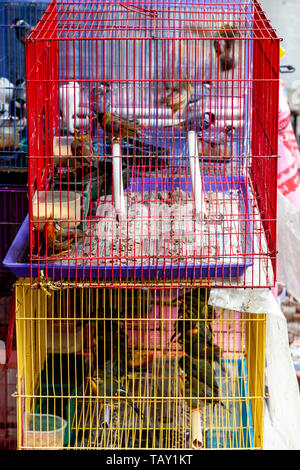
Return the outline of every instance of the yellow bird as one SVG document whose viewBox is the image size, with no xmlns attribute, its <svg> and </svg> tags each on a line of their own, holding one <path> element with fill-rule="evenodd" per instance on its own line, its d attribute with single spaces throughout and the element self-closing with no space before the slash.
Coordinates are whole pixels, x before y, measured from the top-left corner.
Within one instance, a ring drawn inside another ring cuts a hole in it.
<svg viewBox="0 0 300 470">
<path fill-rule="evenodd" d="M 171 108 L 173 113 L 174 117 L 177 117 L 178 113 L 184 111 L 188 104 L 190 97 L 193 92 L 193 88 L 188 81 L 184 81 L 180 82 L 181 81 L 171 82 L 169 81 L 165 83 L 165 88 L 160 102 L 165 104 L 167 107 Z"/>
</svg>

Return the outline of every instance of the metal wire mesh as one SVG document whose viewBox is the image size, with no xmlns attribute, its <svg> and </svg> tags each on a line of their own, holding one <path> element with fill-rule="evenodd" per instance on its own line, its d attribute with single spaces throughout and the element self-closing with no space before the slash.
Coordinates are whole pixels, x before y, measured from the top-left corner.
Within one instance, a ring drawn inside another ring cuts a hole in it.
<svg viewBox="0 0 300 470">
<path fill-rule="evenodd" d="M 68 289 L 51 291 L 30 288 L 30 279 L 16 284 L 17 309 L 18 385 L 18 448 L 121 449 L 143 449 L 235 448 L 245 449 L 262 448 L 262 436 L 264 380 L 265 315 L 251 315 L 214 309 L 208 304 L 209 291 L 205 289 L 152 289 Z"/>
<path fill-rule="evenodd" d="M 25 51 L 20 32 L 23 28 L 15 25 L 18 21 L 22 21 L 35 27 L 47 7 L 49 1 L 32 2 L 27 0 L 19 1 L 14 0 L 8 1 L 0 0 L 0 37 L 0 170 L 8 169 L 12 169 L 20 171 L 26 171 L 27 167 L 27 132 L 26 109 L 26 82 L 25 59 Z"/>
<path fill-rule="evenodd" d="M 1 209 L 0 222 L 0 238 L 1 242 L 0 247 L 0 302 L 2 302 L 2 297 L 10 295 L 13 282 L 15 278 L 11 272 L 3 265 L 3 261 L 6 254 L 25 217 L 28 211 L 28 207 L 27 188 L 25 184 L 6 184 L 8 185 L 0 184 L 0 205 Z M 2 315 L 2 306 L 0 305 L 1 317 Z"/>
<path fill-rule="evenodd" d="M 29 144 L 30 241 L 20 236 L 25 257 L 16 261 L 30 266 L 27 275 L 38 278 L 42 270 L 46 277 L 76 282 L 80 280 L 116 285 L 143 282 L 154 285 L 162 281 L 174 285 L 187 284 L 245 286 L 247 269 L 259 260 L 259 276 L 249 284 L 257 287 L 273 285 L 276 248 L 276 202 L 279 41 L 257 1 L 231 2 L 224 1 L 131 3 L 52 1 L 43 17 L 26 42 L 28 106 L 30 117 L 28 122 Z M 261 215 L 258 228 L 254 214 L 257 209 Z"/>
</svg>

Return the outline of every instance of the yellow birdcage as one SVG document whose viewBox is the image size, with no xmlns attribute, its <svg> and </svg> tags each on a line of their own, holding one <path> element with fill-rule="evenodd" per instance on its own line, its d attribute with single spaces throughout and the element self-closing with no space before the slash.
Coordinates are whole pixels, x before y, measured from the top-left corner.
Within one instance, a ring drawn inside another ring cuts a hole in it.
<svg viewBox="0 0 300 470">
<path fill-rule="evenodd" d="M 20 279 L 15 285 L 17 302 L 16 321 L 18 360 L 17 401 L 18 429 L 18 448 L 68 449 L 209 449 L 214 448 L 261 449 L 263 444 L 263 414 L 265 335 L 266 315 L 248 314 L 214 308 L 209 306 L 209 289 L 145 289 L 71 288 L 52 290 L 41 288 L 31 289 L 29 279 Z"/>
</svg>

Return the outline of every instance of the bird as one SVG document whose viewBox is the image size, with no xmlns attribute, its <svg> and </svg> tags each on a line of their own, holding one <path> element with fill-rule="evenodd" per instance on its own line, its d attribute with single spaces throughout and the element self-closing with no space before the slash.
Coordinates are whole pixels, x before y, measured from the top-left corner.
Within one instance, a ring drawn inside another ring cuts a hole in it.
<svg viewBox="0 0 300 470">
<path fill-rule="evenodd" d="M 175 323 L 174 333 L 170 339 L 171 343 L 178 334 L 178 339 L 182 339 L 186 333 L 196 328 L 198 324 L 199 320 L 206 320 L 212 317 L 212 307 L 204 300 L 198 300 L 197 295 L 193 296 L 187 295 L 183 302 L 179 305 L 178 314 L 179 317 Z M 210 332 L 212 332 L 210 322 L 207 322 L 207 326 Z"/>
<path fill-rule="evenodd" d="M 17 39 L 23 44 L 25 44 L 26 39 L 28 38 L 32 31 L 33 31 L 34 27 L 27 23 L 24 19 L 16 18 L 15 18 L 11 24 L 10 27 L 14 29 L 16 34 Z"/>
<path fill-rule="evenodd" d="M 126 368 L 126 358 L 131 360 L 131 350 L 128 344 L 128 338 L 123 328 L 123 323 L 119 320 L 113 321 L 102 319 L 97 321 L 97 329 L 92 340 L 94 349 L 93 360 L 93 366 L 95 371 L 104 369 L 108 364 L 113 363 L 115 367 L 115 376 L 124 376 Z M 114 316 L 114 312 L 111 312 L 109 305 L 105 308 L 109 316 Z"/>
<path fill-rule="evenodd" d="M 91 162 L 95 167 L 97 162 L 96 159 L 96 154 L 93 146 L 92 137 L 88 134 L 82 134 L 79 129 L 75 129 L 75 134 L 74 138 L 71 143 L 71 152 L 74 159 L 72 159 L 72 165 L 76 171 L 80 166 L 90 167 Z M 81 159 L 75 157 L 83 157 L 81 166 L 80 163 Z"/>
<path fill-rule="evenodd" d="M 235 66 L 233 54 L 233 38 L 239 37 L 239 33 L 237 29 L 233 26 L 227 23 L 226 23 L 218 30 L 217 37 L 214 41 L 214 48 L 219 61 L 220 68 L 222 72 L 231 70 Z"/>
<path fill-rule="evenodd" d="M 214 370 L 212 364 L 207 360 L 199 358 L 195 359 L 191 357 L 186 356 L 182 356 L 178 362 L 179 367 L 184 371 L 188 380 L 192 377 L 206 384 L 213 390 L 214 394 L 219 395 L 219 388 L 218 383 L 214 375 Z"/>
<path fill-rule="evenodd" d="M 180 318 L 175 322 L 174 332 L 171 338 L 170 339 L 170 343 L 171 341 L 172 343 L 176 336 L 179 343 L 185 336 L 185 334 L 189 334 L 191 330 L 196 327 L 197 320 L 193 320 L 188 318 Z"/>
<path fill-rule="evenodd" d="M 140 416 L 143 417 L 143 415 L 139 409 L 134 403 L 130 396 L 127 393 L 125 389 L 121 387 L 120 381 L 115 378 L 108 372 L 103 376 L 89 377 L 85 378 L 90 381 L 91 387 L 93 394 L 103 399 L 106 401 L 111 400 L 113 406 L 113 401 L 117 399 L 124 402 L 133 407 L 134 411 Z"/>
<path fill-rule="evenodd" d="M 107 137 L 112 137 L 113 141 L 118 141 L 122 139 L 130 137 L 137 140 L 140 136 L 140 131 L 143 127 L 138 120 L 134 119 L 127 119 L 122 117 L 115 113 L 108 113 L 98 112 L 98 121 L 101 127 L 104 131 Z"/>
<path fill-rule="evenodd" d="M 131 355 L 131 357 L 128 361 L 128 364 L 129 368 L 132 368 L 136 370 L 140 370 L 142 371 L 153 361 L 154 355 L 153 351 L 134 350 Z"/>
<path fill-rule="evenodd" d="M 211 404 L 214 406 L 219 403 L 221 406 L 225 406 L 220 397 L 219 396 L 215 396 L 212 390 L 208 385 L 193 377 L 189 380 L 185 379 L 182 374 L 179 374 L 179 383 L 181 395 L 185 397 L 187 402 L 194 409 L 208 405 L 206 404 Z"/>
<path fill-rule="evenodd" d="M 26 117 L 26 82 L 25 78 L 20 78 L 16 80 L 13 92 L 13 95 L 10 102 L 10 112 L 12 116 L 16 116 L 20 121 L 23 120 L 25 126 L 26 122 L 24 121 Z"/>
<path fill-rule="evenodd" d="M 200 301 L 204 302 L 208 300 L 210 293 L 210 289 L 208 288 L 194 288 L 196 289 L 191 289 L 189 290 L 183 289 L 182 293 L 175 298 L 172 302 L 173 304 L 177 303 L 177 302 L 181 304 L 183 303 L 187 303 L 188 300 L 193 302 L 193 304 L 197 304 Z"/>
<path fill-rule="evenodd" d="M 54 245 L 55 255 L 64 255 L 68 253 L 72 247 L 72 243 L 73 244 L 83 238 L 83 232 L 77 228 L 73 229 L 67 230 L 56 224 L 57 233 L 59 232 L 60 235 L 56 235 Z"/>
<path fill-rule="evenodd" d="M 48 220 L 45 223 L 42 230 L 44 245 L 44 249 L 48 256 L 55 256 L 59 255 L 61 256 L 69 253 L 71 247 L 71 243 L 83 237 L 82 231 L 76 228 L 77 229 L 66 230 L 55 221 L 51 212 Z"/>
<path fill-rule="evenodd" d="M 181 81 L 166 81 L 164 84 L 164 88 L 161 93 L 160 104 L 164 104 L 168 107 L 172 109 L 173 117 L 177 118 L 179 112 L 182 113 L 188 105 L 190 98 L 193 93 L 193 88 L 189 81 L 185 80 Z"/>
<path fill-rule="evenodd" d="M 42 231 L 44 238 L 45 243 L 47 248 L 54 247 L 54 246 L 57 236 L 56 234 L 61 230 L 54 220 L 52 214 L 50 214 L 49 219 L 45 223 L 43 227 Z"/>
<path fill-rule="evenodd" d="M 0 80 L 0 103 L 3 104 L 10 103 L 13 97 L 15 91 L 15 87 L 13 83 L 9 81 L 6 77 L 1 77 Z"/>
<path fill-rule="evenodd" d="M 186 354 L 191 356 L 195 358 L 198 358 L 200 354 L 203 356 L 205 355 L 206 348 L 218 348 L 218 346 L 213 345 L 212 340 L 213 338 L 210 329 L 206 326 L 204 322 L 198 322 L 198 326 L 189 331 L 187 331 L 184 338 L 182 337 L 178 339 L 178 343 L 182 344 L 184 350 Z"/>
</svg>

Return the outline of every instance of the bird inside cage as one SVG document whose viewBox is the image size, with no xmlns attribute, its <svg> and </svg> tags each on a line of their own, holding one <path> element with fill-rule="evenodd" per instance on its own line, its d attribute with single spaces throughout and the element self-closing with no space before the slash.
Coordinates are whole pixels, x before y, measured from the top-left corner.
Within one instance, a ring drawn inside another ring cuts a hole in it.
<svg viewBox="0 0 300 470">
<path fill-rule="evenodd" d="M 27 23 L 24 19 L 20 18 L 15 18 L 11 24 L 9 28 L 14 29 L 17 39 L 23 44 L 25 45 L 25 42 L 33 30 L 33 26 Z"/>
</svg>

